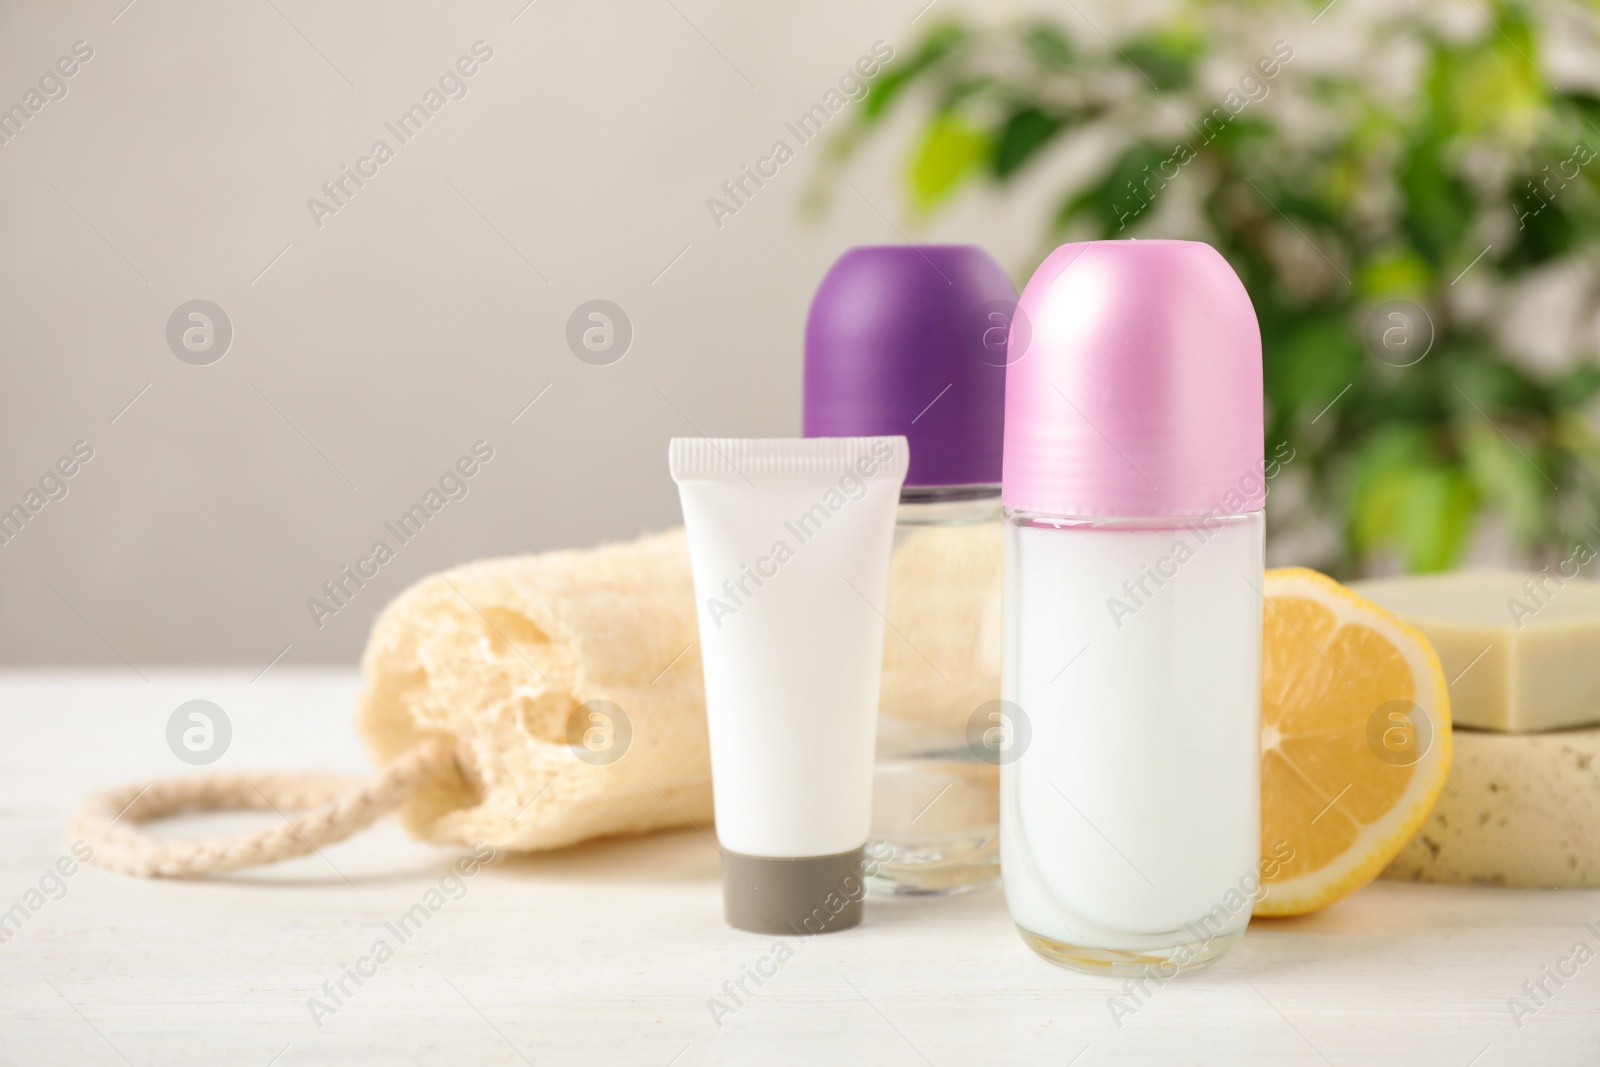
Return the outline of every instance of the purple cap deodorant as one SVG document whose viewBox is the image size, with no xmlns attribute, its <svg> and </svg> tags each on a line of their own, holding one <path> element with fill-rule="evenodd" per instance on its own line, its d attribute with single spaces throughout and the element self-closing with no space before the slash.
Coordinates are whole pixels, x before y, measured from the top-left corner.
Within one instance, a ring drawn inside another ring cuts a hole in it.
<svg viewBox="0 0 1600 1067">
<path fill-rule="evenodd" d="M 947 683 L 957 660 L 999 645 L 1001 479 L 1006 367 L 1026 350 L 1029 330 L 1015 315 L 1016 291 L 998 264 L 979 247 L 906 245 L 854 248 L 840 258 L 825 277 L 811 306 L 806 335 L 804 435 L 809 436 L 905 435 L 910 444 L 909 468 L 901 494 L 884 615 L 898 635 L 916 631 L 917 620 L 942 619 L 942 637 L 928 659 L 899 636 L 885 645 L 883 670 L 896 683 L 881 688 L 866 879 L 877 891 L 923 897 L 973 888 L 999 877 L 996 754 L 988 747 L 999 708 L 998 692 Z M 920 818 L 936 794 L 940 799 L 937 817 Z"/>
<path fill-rule="evenodd" d="M 983 249 L 968 245 L 857 246 L 844 254 L 824 277 L 810 308 L 806 330 L 804 432 L 806 437 L 904 435 L 910 441 L 910 467 L 905 486 L 996 485 L 1001 479 L 1007 333 L 1016 303 L 1016 290 L 1001 267 Z"/>
</svg>

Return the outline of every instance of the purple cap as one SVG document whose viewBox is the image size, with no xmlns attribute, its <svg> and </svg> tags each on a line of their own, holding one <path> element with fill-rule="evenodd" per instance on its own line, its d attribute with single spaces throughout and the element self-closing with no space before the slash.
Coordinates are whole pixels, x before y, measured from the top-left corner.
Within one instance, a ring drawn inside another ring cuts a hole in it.
<svg viewBox="0 0 1600 1067">
<path fill-rule="evenodd" d="M 1081 517 L 1170 517 L 1244 513 L 1264 507 L 1262 349 L 1257 319 L 1245 288 L 1226 260 L 1207 243 L 1170 240 L 1112 240 L 1062 245 L 1042 263 L 1024 289 L 1016 322 L 1031 329 L 1030 343 L 1009 368 L 1003 503 L 1011 509 Z"/>
<path fill-rule="evenodd" d="M 804 431 L 806 437 L 905 435 L 911 444 L 907 487 L 999 484 L 1001 475 L 1005 397 L 1006 335 L 1016 303 L 1016 290 L 1000 266 L 983 249 L 968 245 L 859 246 L 843 254 L 823 280 L 811 305 L 806 329 Z"/>
</svg>

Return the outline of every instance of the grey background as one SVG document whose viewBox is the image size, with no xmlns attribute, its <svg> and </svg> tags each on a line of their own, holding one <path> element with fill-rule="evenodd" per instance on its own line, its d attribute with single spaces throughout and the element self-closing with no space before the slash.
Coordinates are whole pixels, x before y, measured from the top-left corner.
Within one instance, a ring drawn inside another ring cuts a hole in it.
<svg viewBox="0 0 1600 1067">
<path fill-rule="evenodd" d="M 679 521 L 664 454 L 670 436 L 798 434 L 801 336 L 809 296 L 832 260 L 849 245 L 914 239 L 982 242 L 1020 279 L 1030 271 L 1039 218 L 1025 196 L 1004 205 L 978 194 L 929 229 L 908 220 L 898 185 L 907 138 L 892 134 L 854 166 L 829 215 L 808 224 L 798 206 L 824 150 L 814 141 L 719 231 L 705 202 L 776 139 L 880 38 L 903 55 L 948 3 L 913 25 L 926 0 L 765 5 L 716 0 L 499 0 L 493 3 L 314 3 L 309 0 L 103 0 L 0 4 L 0 108 L 13 105 L 80 39 L 95 55 L 0 153 L 0 508 L 10 508 L 81 438 L 95 455 L 0 554 L 0 663 L 105 664 L 126 670 L 193 661 L 250 665 L 354 662 L 377 610 L 418 576 L 468 559 L 625 538 Z M 305 603 L 378 538 L 480 439 L 494 447 L 494 460 L 319 631 Z M 635 330 L 627 357 L 609 367 L 581 363 L 564 343 L 570 312 L 593 298 L 623 306 Z M 235 332 L 227 356 L 206 367 L 180 362 L 165 343 L 168 316 L 195 298 L 217 303 Z M 480 39 L 495 53 L 409 144 L 400 145 L 385 129 Z M 315 225 L 305 202 L 382 136 L 397 152 L 338 213 Z"/>
</svg>

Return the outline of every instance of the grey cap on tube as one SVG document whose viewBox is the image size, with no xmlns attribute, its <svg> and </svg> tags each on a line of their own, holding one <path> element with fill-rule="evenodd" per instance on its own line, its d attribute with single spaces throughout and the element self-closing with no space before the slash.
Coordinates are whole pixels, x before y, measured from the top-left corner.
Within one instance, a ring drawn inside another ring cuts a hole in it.
<svg viewBox="0 0 1600 1067">
<path fill-rule="evenodd" d="M 845 930 L 860 923 L 866 886 L 863 870 L 864 848 L 817 857 L 783 858 L 751 856 L 723 851 L 723 885 L 726 921 L 735 928 L 758 933 L 802 936 Z"/>
</svg>

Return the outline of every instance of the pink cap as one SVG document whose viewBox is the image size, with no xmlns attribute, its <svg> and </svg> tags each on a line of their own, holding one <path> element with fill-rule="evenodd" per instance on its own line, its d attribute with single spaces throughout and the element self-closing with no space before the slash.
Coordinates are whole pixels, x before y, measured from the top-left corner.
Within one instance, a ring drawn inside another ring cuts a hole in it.
<svg viewBox="0 0 1600 1067">
<path fill-rule="evenodd" d="M 1002 500 L 1012 510 L 1085 517 L 1175 517 L 1243 513 L 1264 507 L 1262 358 L 1259 328 L 1251 302 L 1239 278 L 1216 250 L 1206 243 L 1168 240 L 1112 240 L 1062 245 L 1036 270 L 1024 289 L 1012 327 L 1006 387 Z"/>
</svg>

